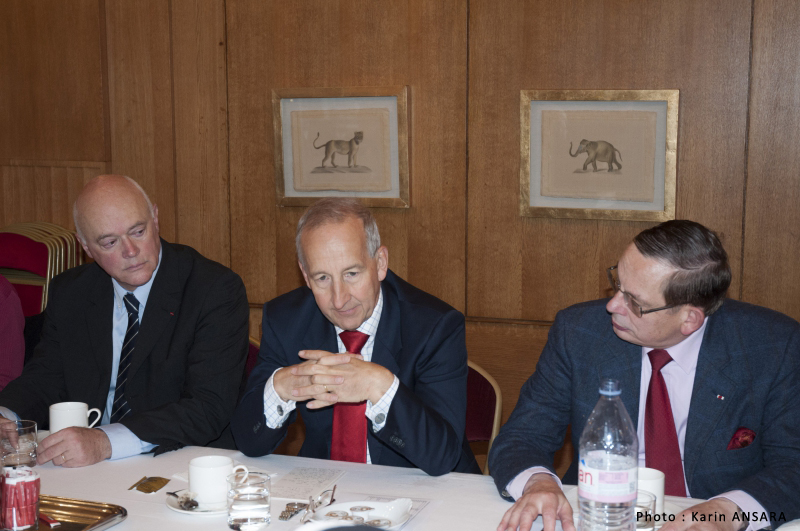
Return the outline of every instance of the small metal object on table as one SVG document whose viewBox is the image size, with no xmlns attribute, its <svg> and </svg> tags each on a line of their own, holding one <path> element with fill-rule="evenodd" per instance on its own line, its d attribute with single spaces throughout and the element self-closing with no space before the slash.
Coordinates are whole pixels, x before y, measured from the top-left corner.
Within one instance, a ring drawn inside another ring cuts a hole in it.
<svg viewBox="0 0 800 531">
<path fill-rule="evenodd" d="M 308 504 L 300 502 L 292 502 L 287 503 L 286 507 L 281 513 L 278 520 L 286 521 L 290 519 L 294 516 L 308 507 Z"/>
<path fill-rule="evenodd" d="M 127 516 L 127 510 L 118 505 L 53 496 L 41 495 L 39 503 L 40 511 L 61 523 L 56 529 L 60 531 L 97 531 L 109 528 L 123 521 Z M 40 524 L 40 530 L 48 526 Z"/>
</svg>

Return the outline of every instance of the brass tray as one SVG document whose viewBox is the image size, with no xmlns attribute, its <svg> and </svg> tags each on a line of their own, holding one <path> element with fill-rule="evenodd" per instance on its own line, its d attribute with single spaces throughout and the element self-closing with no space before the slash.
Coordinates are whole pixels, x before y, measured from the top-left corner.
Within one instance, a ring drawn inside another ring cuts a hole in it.
<svg viewBox="0 0 800 531">
<path fill-rule="evenodd" d="M 40 495 L 40 512 L 60 522 L 61 525 L 54 528 L 58 531 L 97 531 L 109 528 L 123 521 L 127 516 L 127 510 L 118 505 L 45 495 Z M 50 529 L 44 521 L 39 520 L 39 531 Z"/>
</svg>

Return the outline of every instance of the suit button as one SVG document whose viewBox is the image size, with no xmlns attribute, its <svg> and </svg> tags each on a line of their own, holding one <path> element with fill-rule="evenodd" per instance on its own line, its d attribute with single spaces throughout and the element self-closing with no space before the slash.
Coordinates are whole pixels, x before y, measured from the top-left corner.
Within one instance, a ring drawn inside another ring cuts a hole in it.
<svg viewBox="0 0 800 531">
<path fill-rule="evenodd" d="M 390 438 L 390 442 L 399 448 L 403 448 L 405 445 L 404 441 L 399 437 L 395 435 L 394 435 Z"/>
<path fill-rule="evenodd" d="M 501 493 L 501 496 L 504 497 L 509 498 L 511 497 L 509 493 L 505 490 L 504 489 Z"/>
<path fill-rule="evenodd" d="M 377 424 L 381 424 L 385 421 L 386 417 L 385 414 L 381 413 L 375 417 L 375 421 Z"/>
<path fill-rule="evenodd" d="M 253 426 L 253 432 L 256 433 L 258 432 L 262 425 L 262 424 L 260 421 Z"/>
<path fill-rule="evenodd" d="M 277 411 L 278 415 L 283 416 L 284 412 L 282 405 L 278 405 L 277 407 Z"/>
</svg>

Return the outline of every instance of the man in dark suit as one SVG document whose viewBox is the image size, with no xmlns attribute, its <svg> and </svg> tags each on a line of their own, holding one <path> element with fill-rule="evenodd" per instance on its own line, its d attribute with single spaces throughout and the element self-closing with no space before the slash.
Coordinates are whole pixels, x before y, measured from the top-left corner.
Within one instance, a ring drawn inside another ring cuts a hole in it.
<svg viewBox="0 0 800 531">
<path fill-rule="evenodd" d="M 678 531 L 692 527 L 732 531 L 743 528 L 740 510 L 760 519 L 750 525 L 750 530 L 800 517 L 800 478 L 786 469 L 800 461 L 800 324 L 771 310 L 731 300 L 723 300 L 730 283 L 730 270 L 725 252 L 715 234 L 698 223 L 676 219 L 640 233 L 609 272 L 614 298 L 580 304 L 558 313 L 535 372 L 522 388 L 515 411 L 496 439 L 489 458 L 490 468 L 501 495 L 516 501 L 497 529 L 529 530 L 532 521 L 542 514 L 546 531 L 551 531 L 557 518 L 566 531 L 573 530 L 573 512 L 563 494 L 552 465 L 554 453 L 560 447 L 569 424 L 576 453 L 563 481 L 577 484 L 579 438 L 598 397 L 600 379 L 613 378 L 621 381 L 622 399 L 639 433 L 639 465 L 659 469 L 666 473 L 666 493 L 711 499 L 682 513 L 661 531 Z M 712 521 L 699 522 L 692 518 L 692 512 Z"/>
<path fill-rule="evenodd" d="M 466 401 L 467 362 L 464 316 L 443 302 L 411 286 L 388 270 L 388 250 L 381 246 L 377 226 L 369 210 L 353 199 L 325 199 L 310 207 L 298 224 L 296 243 L 300 267 L 307 285 L 264 304 L 260 359 L 248 381 L 247 390 L 230 423 L 239 449 L 250 457 L 273 453 L 300 410 L 307 431 L 300 456 L 420 468 L 433 476 L 451 471 L 480 472 L 464 437 Z"/>
<path fill-rule="evenodd" d="M 0 393 L 0 412 L 4 417 L 30 419 L 46 427 L 50 404 L 67 401 L 84 402 L 103 411 L 101 429 L 67 428 L 48 436 L 39 445 L 38 462 L 70 467 L 88 465 L 110 458 L 115 459 L 153 450 L 162 451 L 186 445 L 207 445 L 220 438 L 234 409 L 247 351 L 248 306 L 243 282 L 232 270 L 207 259 L 189 247 L 167 243 L 159 238 L 157 209 L 136 182 L 126 177 L 106 175 L 89 182 L 76 200 L 74 211 L 79 240 L 94 262 L 67 271 L 52 281 L 41 340 L 23 373 Z"/>
</svg>

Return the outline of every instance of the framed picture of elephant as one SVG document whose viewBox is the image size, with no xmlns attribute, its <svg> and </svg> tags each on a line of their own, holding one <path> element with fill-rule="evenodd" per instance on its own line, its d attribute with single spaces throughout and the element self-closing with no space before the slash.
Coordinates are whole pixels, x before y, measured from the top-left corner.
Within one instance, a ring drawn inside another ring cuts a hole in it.
<svg viewBox="0 0 800 531">
<path fill-rule="evenodd" d="M 679 90 L 522 90 L 520 100 L 520 215 L 531 217 L 620 220 L 631 221 L 663 221 L 675 218 L 676 169 Z"/>
<path fill-rule="evenodd" d="M 382 87 L 276 89 L 272 90 L 276 196 L 280 206 L 307 206 L 321 197 L 356 197 L 369 207 L 408 208 L 410 204 L 409 175 L 409 92 L 406 86 Z"/>
</svg>

